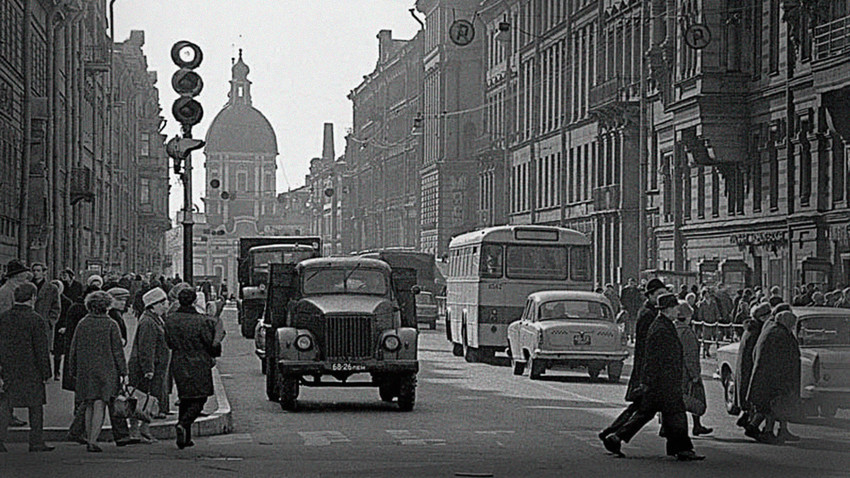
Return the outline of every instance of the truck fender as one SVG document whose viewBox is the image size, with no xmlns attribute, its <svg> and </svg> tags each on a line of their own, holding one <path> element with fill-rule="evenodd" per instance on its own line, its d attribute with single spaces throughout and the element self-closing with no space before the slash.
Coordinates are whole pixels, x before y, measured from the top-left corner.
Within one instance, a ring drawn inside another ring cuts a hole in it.
<svg viewBox="0 0 850 478">
<path fill-rule="evenodd" d="M 417 358 L 418 342 L 418 331 L 414 328 L 406 327 L 402 327 L 397 329 L 391 329 L 384 331 L 381 335 L 379 344 L 383 344 L 384 338 L 389 335 L 397 335 L 401 342 L 401 347 L 397 352 L 392 353 L 382 349 L 385 358 L 392 359 L 414 360 Z"/>
<path fill-rule="evenodd" d="M 318 356 L 318 344 L 314 335 L 309 331 L 305 329 L 298 329 L 291 327 L 281 327 L 276 330 L 277 357 L 278 362 L 287 361 L 294 361 L 315 360 Z M 296 338 L 301 335 L 308 335 L 312 340 L 313 346 L 308 351 L 301 351 L 296 348 L 295 344 Z"/>
</svg>

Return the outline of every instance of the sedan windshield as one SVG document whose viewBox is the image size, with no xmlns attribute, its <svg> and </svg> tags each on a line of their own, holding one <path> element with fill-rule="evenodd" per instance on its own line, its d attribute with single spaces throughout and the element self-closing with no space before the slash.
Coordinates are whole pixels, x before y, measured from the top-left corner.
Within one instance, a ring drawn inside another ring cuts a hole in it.
<svg viewBox="0 0 850 478">
<path fill-rule="evenodd" d="M 539 312 L 539 320 L 568 319 L 600 320 L 607 321 L 612 321 L 612 314 L 608 306 L 602 303 L 593 301 L 573 300 L 557 300 L 543 303 L 540 307 Z"/>
<path fill-rule="evenodd" d="M 352 268 L 322 269 L 306 272 L 302 291 L 306 295 L 337 294 L 352 294 L 387 295 L 387 280 L 385 275 L 381 270 L 364 268 L 356 269 Z"/>
<path fill-rule="evenodd" d="M 798 327 L 798 339 L 801 346 L 850 345 L 850 316 L 845 317 L 813 317 L 800 320 Z"/>
</svg>

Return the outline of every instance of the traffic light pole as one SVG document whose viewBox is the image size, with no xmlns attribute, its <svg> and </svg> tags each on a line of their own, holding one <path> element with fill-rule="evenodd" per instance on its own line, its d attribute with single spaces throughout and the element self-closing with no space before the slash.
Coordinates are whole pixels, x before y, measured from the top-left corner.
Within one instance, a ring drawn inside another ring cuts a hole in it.
<svg viewBox="0 0 850 478">
<path fill-rule="evenodd" d="M 183 261 L 184 281 L 193 285 L 193 226 L 194 222 L 192 192 L 192 177 L 191 152 L 185 157 L 184 170 L 182 176 L 184 188 L 184 212 L 182 224 L 184 229 L 183 242 Z M 192 138 L 191 129 L 187 128 L 183 132 L 183 138 Z"/>
</svg>

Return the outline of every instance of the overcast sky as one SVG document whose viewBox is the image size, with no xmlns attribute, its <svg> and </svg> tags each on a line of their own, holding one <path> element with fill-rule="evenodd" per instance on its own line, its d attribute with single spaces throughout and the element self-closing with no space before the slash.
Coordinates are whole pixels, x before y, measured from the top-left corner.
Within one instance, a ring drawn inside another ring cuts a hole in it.
<svg viewBox="0 0 850 478">
<path fill-rule="evenodd" d="M 392 29 L 394 38 L 410 39 L 420 27 L 407 10 L 414 6 L 415 0 L 117 0 L 115 4 L 116 39 L 123 42 L 132 30 L 144 30 L 146 37 L 144 49 L 150 70 L 157 71 L 163 116 L 169 121 L 165 131 L 171 138 L 180 131 L 171 114 L 171 105 L 176 97 L 169 83 L 175 68 L 168 54 L 174 42 L 185 39 L 197 43 L 204 51 L 204 61 L 198 70 L 206 84 L 199 98 L 205 110 L 204 120 L 192 130 L 195 138 L 203 138 L 211 121 L 226 102 L 229 89 L 231 60 L 242 47 L 244 61 L 250 68 L 253 105 L 266 115 L 276 132 L 279 152 L 277 185 L 279 191 L 303 185 L 310 159 L 321 155 L 322 124 L 334 122 L 336 155 L 343 154 L 345 129 L 351 126 L 352 110 L 347 95 L 376 64 L 378 49 L 376 35 L 380 29 Z M 193 189 L 196 204 L 203 207 L 199 198 L 204 189 L 203 156 L 195 153 Z M 172 173 L 171 216 L 182 207 L 183 189 Z"/>
</svg>

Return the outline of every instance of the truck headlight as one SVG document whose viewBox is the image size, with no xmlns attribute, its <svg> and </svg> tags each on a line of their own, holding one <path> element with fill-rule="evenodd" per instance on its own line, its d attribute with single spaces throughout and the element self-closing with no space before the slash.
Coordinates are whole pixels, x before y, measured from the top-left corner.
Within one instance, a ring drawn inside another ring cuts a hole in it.
<svg viewBox="0 0 850 478">
<path fill-rule="evenodd" d="M 383 346 L 387 351 L 391 352 L 395 352 L 400 348 L 401 344 L 399 337 L 393 335 L 389 335 L 384 338 L 383 342 Z"/>
<path fill-rule="evenodd" d="M 298 350 L 303 352 L 311 349 L 313 345 L 313 342 L 310 336 L 306 335 L 301 335 L 296 338 L 295 342 L 295 346 Z"/>
</svg>

